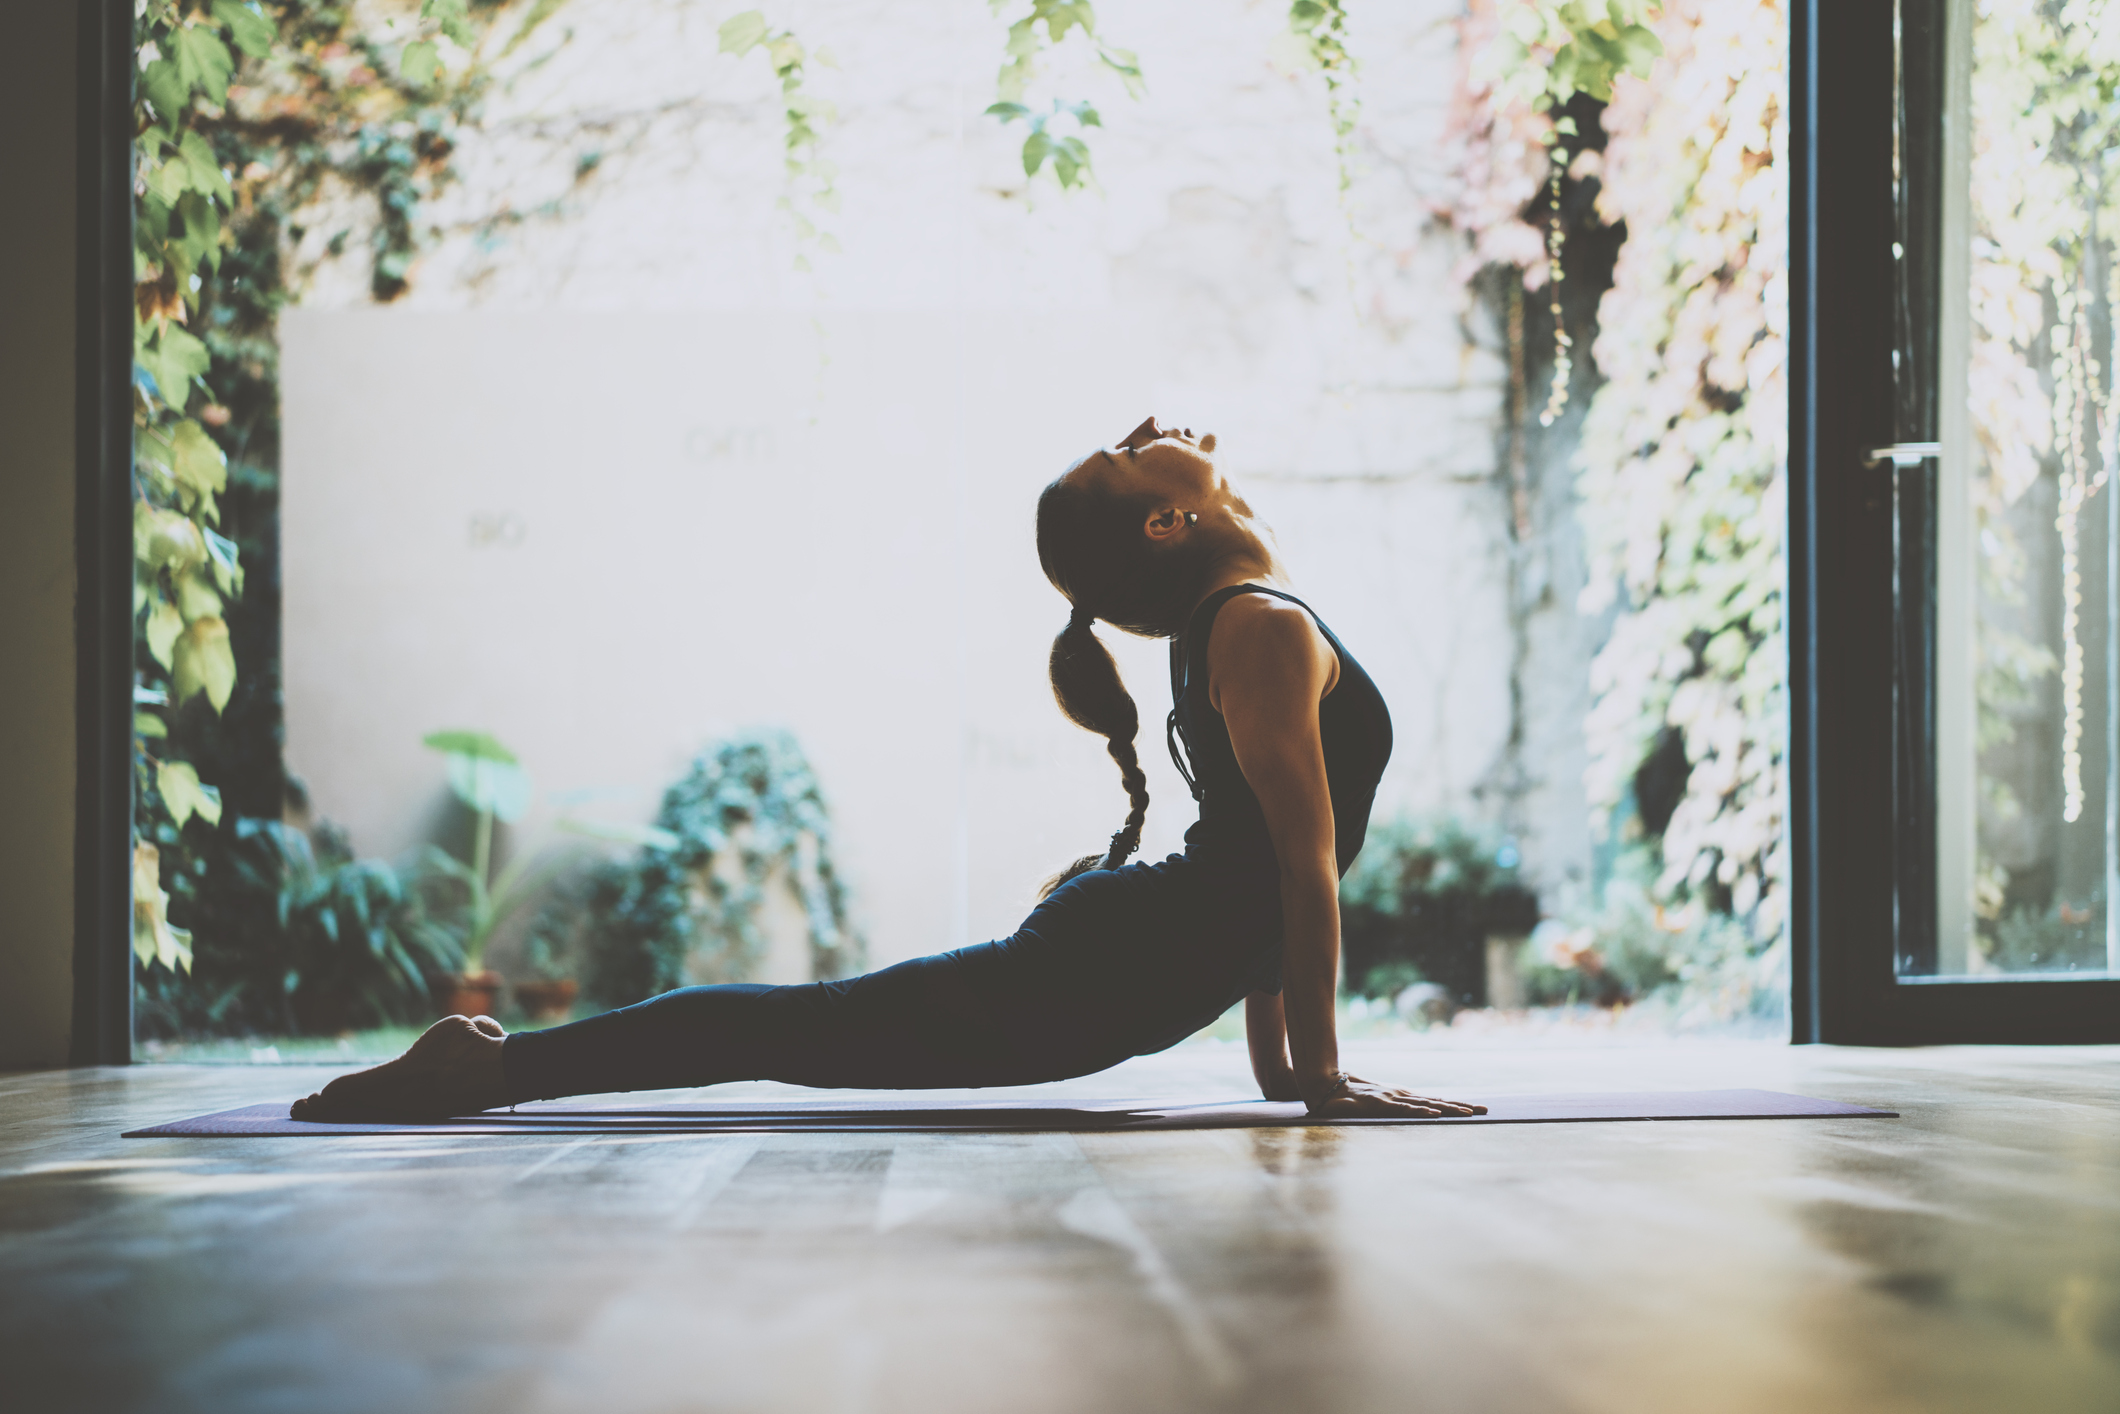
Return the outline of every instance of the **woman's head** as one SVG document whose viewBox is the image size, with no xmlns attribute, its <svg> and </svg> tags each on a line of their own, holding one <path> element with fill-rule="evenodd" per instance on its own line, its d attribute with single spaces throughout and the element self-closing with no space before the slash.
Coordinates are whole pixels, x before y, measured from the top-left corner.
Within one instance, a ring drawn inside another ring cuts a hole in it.
<svg viewBox="0 0 2120 1414">
<path fill-rule="evenodd" d="M 1231 492 L 1210 459 L 1216 439 L 1161 429 L 1151 417 L 1120 443 L 1085 456 L 1043 491 L 1037 510 L 1037 541 L 1041 564 L 1048 578 L 1073 606 L 1070 620 L 1053 642 L 1048 669 L 1056 701 L 1070 721 L 1105 737 L 1129 797 L 1130 812 L 1105 853 L 1083 857 L 1048 883 L 1046 891 L 1089 869 L 1118 867 L 1138 848 L 1148 802 L 1146 779 L 1137 757 L 1138 712 L 1107 649 L 1091 629 L 1097 618 L 1140 636 L 1177 637 L 1217 566 L 1224 522 L 1250 512 Z"/>
<path fill-rule="evenodd" d="M 1045 489 L 1038 504 L 1037 541 L 1042 570 L 1075 609 L 1142 636 L 1175 637 L 1213 570 L 1221 531 L 1234 510 L 1249 516 L 1214 466 L 1212 434 L 1195 440 L 1189 432 L 1161 429 L 1151 417 L 1120 442 L 1082 458 Z"/>
</svg>

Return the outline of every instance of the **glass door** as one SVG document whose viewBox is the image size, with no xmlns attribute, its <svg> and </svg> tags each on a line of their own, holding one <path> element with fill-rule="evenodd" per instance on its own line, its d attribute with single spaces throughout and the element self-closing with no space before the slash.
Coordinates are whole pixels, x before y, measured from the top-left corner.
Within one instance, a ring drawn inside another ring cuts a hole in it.
<svg viewBox="0 0 2120 1414">
<path fill-rule="evenodd" d="M 2116 236 L 2120 233 L 2120 51 L 2096 4 L 1895 3 L 1894 444 L 1874 450 L 1893 477 L 1895 816 L 1910 846 L 1932 835 L 1931 849 L 1903 849 L 1894 972 L 1899 983 L 2120 976 L 2120 919 L 2110 909 L 2120 825 L 2114 742 L 2120 737 L 2116 597 L 2120 576 L 2113 383 Z"/>
<path fill-rule="evenodd" d="M 2120 1041 L 2120 956 L 2109 906 L 2120 839 L 2120 683 L 2114 325 L 2120 194 L 2120 16 L 2111 0 L 1903 0 L 1865 5 L 1800 0 L 1792 6 L 1790 496 L 1792 995 L 1795 1040 L 1855 1043 Z"/>
</svg>

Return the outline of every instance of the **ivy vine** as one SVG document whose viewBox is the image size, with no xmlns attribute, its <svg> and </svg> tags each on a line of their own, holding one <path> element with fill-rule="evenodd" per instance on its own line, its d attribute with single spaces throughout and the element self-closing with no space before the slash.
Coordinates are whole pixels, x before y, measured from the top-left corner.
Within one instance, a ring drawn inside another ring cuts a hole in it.
<svg viewBox="0 0 2120 1414">
<path fill-rule="evenodd" d="M 761 10 L 751 10 L 733 17 L 718 29 L 719 52 L 741 57 L 762 48 L 781 86 L 787 190 L 776 204 L 791 220 L 799 245 L 835 253 L 841 248 L 834 234 L 820 229 L 815 213 L 837 213 L 840 208 L 835 165 L 820 155 L 820 129 L 838 119 L 835 106 L 807 92 L 807 66 L 812 62 L 828 67 L 837 67 L 826 50 L 809 51 L 791 30 L 773 30 Z M 797 271 L 812 269 L 806 250 L 799 250 L 794 263 Z"/>
<path fill-rule="evenodd" d="M 1110 44 L 1098 33 L 1093 7 L 1084 0 L 1031 0 L 1028 10 L 1010 24 L 996 86 L 997 100 L 984 111 L 1004 125 L 1022 121 L 1028 129 L 1020 155 L 1026 177 L 1034 179 L 1048 164 L 1063 191 L 1094 183 L 1090 152 L 1083 133 L 1101 125 L 1101 117 L 1090 101 L 1054 98 L 1048 111 L 1036 111 L 1024 101 L 1037 72 L 1040 53 L 1059 46 L 1071 32 L 1079 30 L 1103 68 L 1117 76 L 1129 97 L 1138 99 L 1146 90 L 1137 54 Z M 1011 0 L 989 0 L 997 15 L 1008 8 Z"/>
<path fill-rule="evenodd" d="M 246 817 L 279 818 L 287 785 L 279 753 L 275 545 L 278 427 L 276 316 L 292 296 L 291 252 L 304 234 L 299 222 L 330 178 L 374 199 L 370 289 L 382 301 L 403 292 L 419 244 L 418 205 L 448 178 L 448 156 L 484 82 L 475 63 L 446 75 L 415 60 L 410 76 L 346 10 L 322 0 L 146 0 L 136 8 L 134 528 L 136 641 L 134 943 L 144 988 L 166 988 L 194 967 L 194 931 L 176 926 L 171 914 L 226 915 L 235 905 L 207 897 L 216 887 L 249 888 L 236 843 Z M 450 42 L 478 38 L 461 0 L 428 0 Z M 335 253 L 352 233 L 340 231 L 327 244 Z M 515 36 L 541 17 L 534 8 Z"/>
<path fill-rule="evenodd" d="M 1352 185 L 1354 173 L 1354 137 L 1360 116 L 1360 99 L 1355 83 L 1358 65 L 1346 46 L 1347 15 L 1342 0 L 1292 0 L 1287 23 L 1309 59 L 1324 77 L 1334 135 L 1339 187 L 1343 202 Z"/>
<path fill-rule="evenodd" d="M 1499 32 L 1474 72 L 1493 84 L 1496 101 L 1502 106 L 1521 105 L 1550 119 L 1540 139 L 1550 152 L 1547 191 L 1549 216 L 1545 239 L 1545 275 L 1555 342 L 1552 373 L 1546 404 L 1539 415 L 1541 426 L 1552 426 L 1566 409 L 1573 372 L 1572 339 L 1566 331 L 1562 303 L 1564 229 L 1561 212 L 1561 185 L 1570 163 L 1571 140 L 1580 136 L 1574 117 L 1559 111 L 1579 92 L 1602 104 L 1611 101 L 1615 81 L 1623 74 L 1645 79 L 1664 46 L 1647 22 L 1662 11 L 1661 0 L 1517 0 L 1502 12 Z"/>
</svg>

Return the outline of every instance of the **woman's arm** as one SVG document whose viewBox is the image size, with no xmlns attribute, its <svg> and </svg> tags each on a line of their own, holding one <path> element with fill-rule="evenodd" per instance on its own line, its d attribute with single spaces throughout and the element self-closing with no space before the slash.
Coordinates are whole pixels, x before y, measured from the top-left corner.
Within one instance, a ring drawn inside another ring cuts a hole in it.
<svg viewBox="0 0 2120 1414">
<path fill-rule="evenodd" d="M 1339 942 L 1334 828 L 1317 709 L 1338 665 L 1306 611 L 1268 596 L 1244 595 L 1223 606 L 1209 645 L 1210 699 L 1224 717 L 1239 766 L 1262 807 L 1279 865 L 1284 947 L 1282 1008 L 1295 1081 L 1303 1099 L 1314 1107 L 1326 1100 L 1339 1081 L 1334 1011 Z"/>
<path fill-rule="evenodd" d="M 1260 803 L 1279 865 L 1283 928 L 1283 992 L 1279 1003 L 1296 1092 L 1315 1114 L 1360 1115 L 1473 1113 L 1479 1108 L 1432 1100 L 1347 1077 L 1339 1068 L 1335 1020 L 1340 938 L 1334 821 L 1318 716 L 1319 703 L 1337 680 L 1337 657 L 1304 608 L 1265 596 L 1244 594 L 1222 607 L 1209 647 L 1210 699 L 1225 719 L 1239 767 Z M 1247 1003 L 1247 1025 L 1257 1076 L 1266 1018 Z"/>
<path fill-rule="evenodd" d="M 1276 993 L 1255 992 L 1247 996 L 1245 1006 L 1247 1037 L 1253 1074 L 1265 1099 L 1275 1101 L 1294 1101 L 1302 1098 L 1289 1060 L 1281 996 Z"/>
</svg>

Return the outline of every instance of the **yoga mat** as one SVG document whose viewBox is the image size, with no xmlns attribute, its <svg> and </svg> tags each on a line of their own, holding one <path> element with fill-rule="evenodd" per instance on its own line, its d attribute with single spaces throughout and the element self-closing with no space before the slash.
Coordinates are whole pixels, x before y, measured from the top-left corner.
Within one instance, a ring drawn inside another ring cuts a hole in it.
<svg viewBox="0 0 2120 1414">
<path fill-rule="evenodd" d="M 123 1137 L 257 1137 L 375 1135 L 889 1132 L 1121 1132 L 1216 1128 L 1480 1124 L 1820 1117 L 1897 1117 L 1893 1112 L 1764 1090 L 1689 1091 L 1465 1097 L 1489 1107 L 1485 1115 L 1445 1118 L 1311 1120 L 1300 1103 L 1244 1101 L 1177 1106 L 1150 1100 L 1003 1100 L 942 1105 L 916 1099 L 674 1103 L 650 1108 L 547 1101 L 434 1123 L 307 1123 L 288 1118 L 286 1101 L 272 1101 L 129 1131 Z"/>
</svg>

